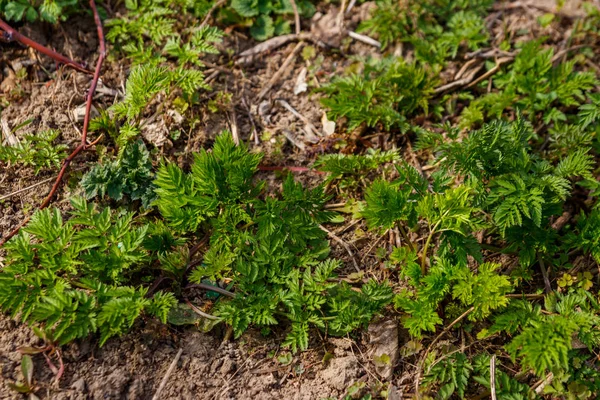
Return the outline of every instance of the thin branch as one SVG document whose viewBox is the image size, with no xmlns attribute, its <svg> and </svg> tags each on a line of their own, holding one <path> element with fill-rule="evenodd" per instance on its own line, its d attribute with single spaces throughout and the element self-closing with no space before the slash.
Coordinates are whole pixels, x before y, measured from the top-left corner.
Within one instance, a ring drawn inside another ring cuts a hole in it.
<svg viewBox="0 0 600 400">
<path fill-rule="evenodd" d="M 94 0 L 90 0 L 89 4 L 93 12 L 99 40 L 100 51 L 93 77 L 88 93 L 86 104 L 86 108 L 81 139 L 80 143 L 64 161 L 55 182 L 45 200 L 37 209 L 44 209 L 50 204 L 60 185 L 69 165 L 78 154 L 90 147 L 87 141 L 87 136 L 94 93 L 97 87 L 102 65 L 106 55 L 106 50 L 105 39 L 102 24 Z M 18 233 L 21 228 L 30 220 L 31 216 L 28 216 L 25 220 L 5 237 L 0 240 L 0 248 L 11 238 Z"/>
<path fill-rule="evenodd" d="M 365 35 L 354 32 L 355 31 L 347 31 L 348 36 L 363 43 L 373 46 L 379 49 L 382 47 L 382 46 L 380 42 L 372 38 Z"/>
<path fill-rule="evenodd" d="M 30 190 L 36 187 L 52 181 L 56 179 L 55 175 L 52 177 L 48 178 L 36 183 L 24 188 L 17 190 L 5 195 L 0 196 L 0 201 L 1 201 L 16 195 Z M 83 168 L 78 168 L 73 170 L 78 171 L 85 169 Z"/>
<path fill-rule="evenodd" d="M 346 7 L 346 0 L 342 0 L 341 4 L 340 9 L 336 17 L 336 26 L 339 31 L 340 35 L 343 31 L 344 27 L 344 11 Z"/>
<path fill-rule="evenodd" d="M 466 77 L 453 81 L 441 86 L 434 89 L 434 93 L 437 94 L 448 91 L 452 89 L 466 85 L 472 82 L 476 74 L 483 68 L 484 64 L 483 63 L 473 69 Z"/>
<path fill-rule="evenodd" d="M 301 120 L 306 126 L 310 132 L 308 132 L 316 136 L 322 136 L 319 131 L 312 123 L 309 119 L 300 113 L 289 104 L 286 100 L 282 99 L 276 99 L 275 102 L 284 108 L 291 113 L 297 118 Z"/>
<path fill-rule="evenodd" d="M 520 294 L 517 293 L 513 294 L 506 294 L 505 296 L 508 298 L 528 299 L 534 300 L 537 299 L 541 299 L 545 297 L 545 295 L 543 294 Z"/>
<path fill-rule="evenodd" d="M 209 20 L 211 17 L 213 12 L 218 8 L 222 6 L 227 3 L 228 0 L 219 0 L 219 1 L 213 4 L 213 5 L 206 15 L 199 27 L 201 28 L 207 25 Z"/>
<path fill-rule="evenodd" d="M 68 65 L 78 71 L 88 74 L 92 74 L 92 72 L 79 63 L 77 63 L 70 59 L 44 46 L 21 34 L 0 18 L 0 32 L 3 31 L 3 38 L 9 41 L 16 41 L 26 46 L 30 47 L 62 64 Z"/>
<path fill-rule="evenodd" d="M 307 41 L 312 43 L 317 46 L 324 48 L 329 48 L 331 47 L 318 39 L 314 34 L 307 32 L 302 32 L 299 34 L 289 34 L 275 37 L 267 40 L 251 48 L 246 50 L 238 55 L 238 58 L 235 62 L 236 65 L 245 64 L 252 60 L 254 56 L 269 51 L 273 50 L 286 44 L 293 41 Z"/>
<path fill-rule="evenodd" d="M 350 256 L 353 262 L 355 268 L 357 272 L 361 272 L 361 271 L 352 251 L 351 250 L 348 244 L 332 232 L 330 231 L 326 228 L 321 225 L 319 225 L 319 226 L 323 231 L 327 233 L 329 237 L 330 237 L 341 245 L 346 251 Z"/>
<path fill-rule="evenodd" d="M 514 60 L 514 57 L 504 57 L 499 59 L 498 59 L 495 66 L 491 69 L 467 85 L 466 88 L 469 88 L 474 86 L 480 82 L 492 76 L 499 71 L 501 66 L 504 64 Z"/>
<path fill-rule="evenodd" d="M 261 101 L 264 97 L 271 89 L 272 87 L 281 77 L 295 60 L 297 55 L 304 46 L 304 42 L 300 41 L 296 45 L 292 51 L 275 74 L 271 78 L 263 88 L 260 92 L 257 97 L 257 103 Z"/>
</svg>

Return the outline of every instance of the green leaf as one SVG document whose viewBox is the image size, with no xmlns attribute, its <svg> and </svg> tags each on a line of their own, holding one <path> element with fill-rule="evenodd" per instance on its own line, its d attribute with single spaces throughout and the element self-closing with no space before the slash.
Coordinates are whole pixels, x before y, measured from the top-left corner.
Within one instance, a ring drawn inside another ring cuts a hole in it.
<svg viewBox="0 0 600 400">
<path fill-rule="evenodd" d="M 33 384 L 33 375 L 34 367 L 32 359 L 29 355 L 23 355 L 21 359 L 21 368 L 26 384 L 31 387 Z"/>
<path fill-rule="evenodd" d="M 275 33 L 275 28 L 273 20 L 270 16 L 264 14 L 260 14 L 256 19 L 250 29 L 250 32 L 253 38 L 259 41 L 263 41 L 268 39 L 272 37 Z"/>
</svg>

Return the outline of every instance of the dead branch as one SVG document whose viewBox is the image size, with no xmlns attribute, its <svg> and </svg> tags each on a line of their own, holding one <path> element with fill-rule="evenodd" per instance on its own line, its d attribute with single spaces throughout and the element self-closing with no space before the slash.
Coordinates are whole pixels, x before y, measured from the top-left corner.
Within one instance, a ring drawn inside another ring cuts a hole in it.
<svg viewBox="0 0 600 400">
<path fill-rule="evenodd" d="M 304 42 L 302 41 L 297 44 L 278 70 L 271 78 L 263 88 L 260 92 L 257 97 L 257 102 L 260 102 L 269 91 L 272 87 L 280 78 L 285 72 L 291 64 L 295 61 L 296 57 L 300 51 L 304 46 Z"/>
<path fill-rule="evenodd" d="M 332 232 L 328 230 L 328 229 L 321 225 L 319 225 L 320 229 L 327 233 L 330 238 L 331 238 L 337 242 L 344 248 L 351 258 L 354 266 L 357 272 L 361 272 L 360 268 L 355 258 L 353 253 L 350 248 L 348 244 Z"/>
<path fill-rule="evenodd" d="M 460 87 L 464 86 L 472 82 L 476 74 L 483 68 L 484 64 L 483 63 L 473 69 L 467 76 L 461 79 L 456 80 L 441 86 L 434 89 L 434 93 L 438 94 Z"/>
<path fill-rule="evenodd" d="M 206 15 L 199 27 L 201 28 L 207 25 L 214 11 L 222 6 L 227 3 L 228 0 L 220 0 L 213 4 L 213 5 Z"/>
<path fill-rule="evenodd" d="M 296 35 L 300 35 L 301 31 L 300 19 L 298 9 L 295 0 L 290 0 L 290 2 L 292 6 L 294 14 L 295 30 Z"/>
<path fill-rule="evenodd" d="M 501 58 L 496 61 L 496 65 L 491 69 L 467 85 L 466 88 L 469 88 L 474 86 L 480 82 L 492 76 L 499 71 L 501 66 L 506 63 L 510 62 L 514 60 L 514 57 L 504 57 L 502 58 Z"/>
</svg>

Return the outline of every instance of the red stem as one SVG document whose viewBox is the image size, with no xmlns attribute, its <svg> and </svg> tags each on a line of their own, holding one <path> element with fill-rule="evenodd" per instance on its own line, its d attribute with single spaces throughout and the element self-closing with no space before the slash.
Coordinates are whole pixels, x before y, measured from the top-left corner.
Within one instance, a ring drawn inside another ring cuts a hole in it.
<svg viewBox="0 0 600 400">
<path fill-rule="evenodd" d="M 49 193 L 42 204 L 38 207 L 43 210 L 50 204 L 57 190 L 68 167 L 74 158 L 82 151 L 91 146 L 87 141 L 87 136 L 93 98 L 99 79 L 102 64 L 106 56 L 106 47 L 102 24 L 94 0 L 90 0 L 90 6 L 93 12 L 98 34 L 100 45 L 100 51 L 93 77 L 87 96 L 85 117 L 84 118 L 81 142 L 64 161 L 60 171 Z M 21 228 L 27 224 L 31 217 L 29 216 L 5 237 L 0 240 L 0 248 L 10 239 L 18 233 Z M 12 29 L 0 19 L 0 28 L 7 30 L 6 27 Z M 65 59 L 70 63 L 64 62 L 76 69 L 81 70 L 75 67 L 72 61 Z M 30 46 L 32 47 L 39 50 L 36 46 Z M 81 72 L 88 72 L 86 69 Z M 21 40 L 15 37 L 16 40 L 21 41 Z"/>
<path fill-rule="evenodd" d="M 26 46 L 28 46 L 52 58 L 58 62 L 69 66 L 78 71 L 88 74 L 92 74 L 92 72 L 80 64 L 36 42 L 21 34 L 10 26 L 0 18 L 0 32 L 4 31 L 3 37 L 9 41 L 14 40 Z"/>
</svg>

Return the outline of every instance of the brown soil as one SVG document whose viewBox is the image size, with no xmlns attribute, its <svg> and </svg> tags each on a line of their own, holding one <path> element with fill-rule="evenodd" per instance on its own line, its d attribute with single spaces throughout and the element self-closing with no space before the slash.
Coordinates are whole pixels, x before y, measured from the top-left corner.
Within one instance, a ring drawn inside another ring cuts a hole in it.
<svg viewBox="0 0 600 400">
<path fill-rule="evenodd" d="M 366 361 L 350 339 L 334 339 L 314 344 L 313 350 L 294 357 L 291 363 L 284 365 L 277 361 L 279 346 L 277 340 L 264 338 L 256 333 L 248 333 L 235 342 L 223 342 L 216 333 L 202 333 L 195 329 L 189 329 L 179 332 L 168 332 L 166 336 L 159 336 L 155 327 L 137 325 L 130 335 L 110 341 L 99 350 L 96 343 L 85 341 L 69 345 L 64 348 L 65 373 L 57 387 L 53 382 L 54 376 L 41 357 L 36 357 L 34 376 L 40 387 L 38 395 L 50 399 L 150 399 L 156 391 L 179 349 L 183 349 L 176 368 L 169 378 L 160 399 L 312 399 L 342 396 L 353 382 L 369 378 L 369 371 L 363 366 Z M 21 399 L 19 395 L 9 389 L 6 384 L 21 379 L 19 346 L 30 346 L 39 342 L 30 329 L 1 316 L 0 323 L 0 358 L 1 372 L 0 399 Z M 324 364 L 323 357 L 327 351 L 335 356 Z"/>
</svg>

